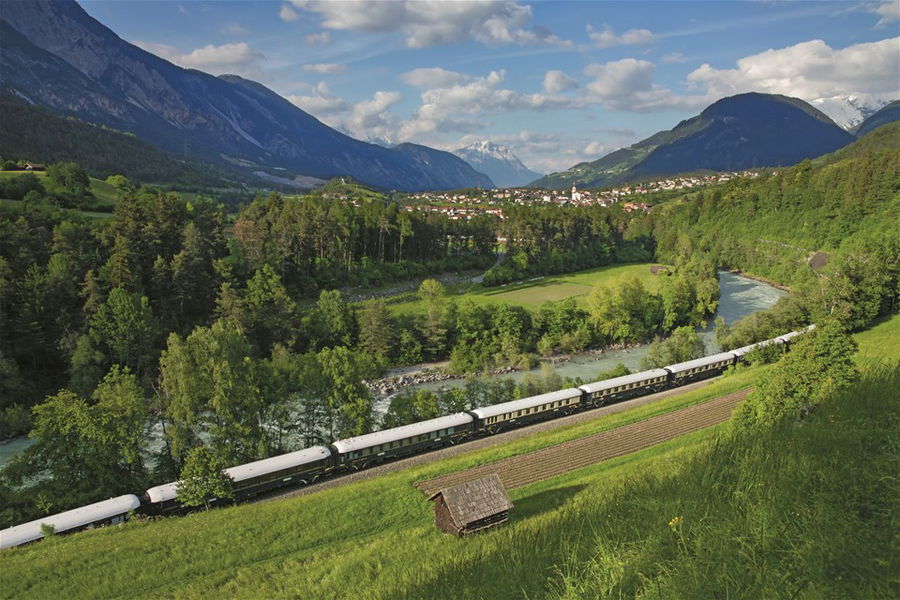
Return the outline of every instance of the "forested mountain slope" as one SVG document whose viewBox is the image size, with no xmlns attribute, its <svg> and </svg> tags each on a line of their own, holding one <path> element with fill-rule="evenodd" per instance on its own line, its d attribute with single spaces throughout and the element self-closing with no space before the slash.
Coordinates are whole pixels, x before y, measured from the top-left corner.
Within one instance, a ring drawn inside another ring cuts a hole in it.
<svg viewBox="0 0 900 600">
<path fill-rule="evenodd" d="M 900 305 L 898 294 L 900 242 L 900 122 L 884 126 L 836 153 L 755 179 L 738 178 L 721 187 L 692 194 L 654 207 L 650 214 L 636 218 L 630 225 L 628 236 L 650 236 L 655 240 L 657 260 L 674 261 L 681 257 L 707 255 L 720 266 L 739 269 L 798 288 L 805 297 L 803 310 L 814 320 L 826 316 L 839 318 L 848 328 L 861 328 L 880 314 L 895 312 Z M 817 251 L 828 263 L 814 270 L 808 262 Z"/>
<path fill-rule="evenodd" d="M 44 108 L 31 105 L 18 98 L 0 94 L 0 156 L 4 159 L 25 159 L 46 164 L 75 161 L 94 176 L 103 179 L 110 175 L 121 174 L 135 181 L 174 184 L 225 184 L 226 176 L 213 167 L 199 163 L 187 163 L 134 137 L 108 128 L 91 124 L 72 117 L 61 117 Z"/>
<path fill-rule="evenodd" d="M 900 120 L 900 99 L 885 106 L 859 124 L 859 126 L 853 130 L 853 133 L 861 137 L 886 124 Z"/>
</svg>

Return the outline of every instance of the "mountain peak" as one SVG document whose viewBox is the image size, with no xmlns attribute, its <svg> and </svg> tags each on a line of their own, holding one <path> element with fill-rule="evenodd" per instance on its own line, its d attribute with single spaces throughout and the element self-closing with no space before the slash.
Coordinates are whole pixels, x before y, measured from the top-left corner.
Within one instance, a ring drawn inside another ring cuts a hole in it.
<svg viewBox="0 0 900 600">
<path fill-rule="evenodd" d="M 576 184 L 586 187 L 602 187 L 640 178 L 703 170 L 730 171 L 769 166 L 787 166 L 837 150 L 853 140 L 853 136 L 840 128 L 825 114 L 802 100 L 785 96 L 757 93 L 746 93 L 722 99 L 709 106 L 696 117 L 683 121 L 670 131 L 658 133 L 625 149 L 618 150 L 596 161 L 579 165 L 565 172 L 550 175 L 532 184 L 538 187 L 564 188 Z"/>
<path fill-rule="evenodd" d="M 515 187 L 525 185 L 542 175 L 527 168 L 509 147 L 496 144 L 488 140 L 479 140 L 471 143 L 452 152 L 467 162 L 477 171 L 487 174 L 498 187 Z"/>
</svg>

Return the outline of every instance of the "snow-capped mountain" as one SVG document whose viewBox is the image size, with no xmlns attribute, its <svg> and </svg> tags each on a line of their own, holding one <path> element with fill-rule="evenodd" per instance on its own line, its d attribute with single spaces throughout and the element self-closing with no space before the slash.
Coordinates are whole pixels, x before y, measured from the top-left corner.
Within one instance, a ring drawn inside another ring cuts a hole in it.
<svg viewBox="0 0 900 600">
<path fill-rule="evenodd" d="M 891 102 L 895 98 L 885 98 L 872 96 L 858 95 L 838 96 L 819 98 L 809 103 L 826 114 L 839 126 L 849 131 L 860 124 L 867 118 Z"/>
<path fill-rule="evenodd" d="M 540 173 L 528 169 L 508 147 L 495 144 L 489 141 L 478 141 L 451 152 L 464 160 L 477 171 L 488 175 L 498 187 L 512 187 L 523 186 L 540 177 Z"/>
</svg>

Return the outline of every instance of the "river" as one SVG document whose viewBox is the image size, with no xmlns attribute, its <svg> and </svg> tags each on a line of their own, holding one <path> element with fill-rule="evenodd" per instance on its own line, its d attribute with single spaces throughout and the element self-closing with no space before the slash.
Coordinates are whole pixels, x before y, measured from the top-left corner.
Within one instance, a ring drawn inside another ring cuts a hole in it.
<svg viewBox="0 0 900 600">
<path fill-rule="evenodd" d="M 788 293 L 771 285 L 733 273 L 719 271 L 720 299 L 716 318 L 721 317 L 730 324 L 757 311 L 769 308 Z M 632 371 L 640 369 L 640 363 L 649 348 L 647 344 L 623 350 L 612 350 L 600 353 L 584 353 L 573 356 L 570 360 L 553 365 L 556 372 L 564 378 L 579 378 L 583 381 L 593 381 L 599 373 L 609 370 L 621 362 Z M 714 340 L 714 318 L 705 329 L 697 329 L 709 355 L 721 350 Z M 455 379 L 438 382 L 427 383 L 405 387 L 404 390 L 418 389 L 437 390 L 443 388 L 459 387 L 465 384 L 464 380 Z M 528 373 L 541 374 L 540 366 L 530 371 L 521 371 L 493 376 L 499 378 L 509 378 L 519 382 Z M 382 410 L 386 409 L 386 403 L 380 403 Z"/>
<path fill-rule="evenodd" d="M 719 272 L 720 300 L 716 317 L 721 317 L 729 324 L 757 311 L 767 309 L 787 293 L 768 284 L 728 272 Z M 593 381 L 599 373 L 608 370 L 621 363 L 631 370 L 640 370 L 640 363 L 647 351 L 647 344 L 624 350 L 615 350 L 598 353 L 585 353 L 577 355 L 566 361 L 554 365 L 555 371 L 564 378 L 579 378 L 583 381 Z M 0 467 L 4 466 L 15 454 L 22 451 L 34 442 L 29 438 L 21 437 L 0 445 Z M 403 389 L 427 389 L 432 390 L 463 386 L 465 381 L 459 379 L 409 386 Z M 714 338 L 712 321 L 707 328 L 699 330 L 708 354 L 719 351 Z M 154 423 L 148 436 L 155 451 L 162 445 L 160 427 Z M 538 367 L 531 371 L 523 371 L 494 376 L 500 378 L 510 378 L 518 382 L 529 372 L 539 374 L 542 368 Z M 376 402 L 376 412 L 380 416 L 387 408 L 387 400 Z"/>
</svg>

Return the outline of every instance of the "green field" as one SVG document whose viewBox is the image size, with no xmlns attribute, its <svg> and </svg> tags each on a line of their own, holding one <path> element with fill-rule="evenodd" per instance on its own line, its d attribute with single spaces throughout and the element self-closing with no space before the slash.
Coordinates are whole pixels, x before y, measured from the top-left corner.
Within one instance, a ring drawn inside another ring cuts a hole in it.
<svg viewBox="0 0 900 600">
<path fill-rule="evenodd" d="M 877 325 L 853 336 L 859 345 L 859 350 L 857 356 L 857 363 L 863 365 L 875 363 L 897 364 L 900 360 L 900 314 L 879 321 Z"/>
<path fill-rule="evenodd" d="M 95 199 L 92 203 L 95 206 L 114 206 L 118 203 L 119 195 L 119 191 L 114 187 L 104 181 L 90 177 L 91 192 Z M 81 213 L 88 217 L 103 219 L 112 217 L 112 213 L 86 210 L 80 210 Z M 0 206 L 17 209 L 22 206 L 20 201 L 5 199 L 0 199 Z M 22 175 L 23 171 L 0 171 L 0 178 L 8 178 Z M 46 172 L 42 171 L 38 171 L 33 173 L 41 180 L 46 177 Z"/>
<path fill-rule="evenodd" d="M 534 311 L 547 301 L 558 301 L 574 296 L 580 305 L 584 306 L 585 298 L 595 284 L 612 287 L 627 277 L 636 277 L 650 290 L 655 292 L 658 288 L 659 277 L 650 273 L 651 263 L 634 264 L 602 267 L 569 274 L 540 277 L 520 283 L 488 288 L 473 284 L 454 286 L 448 289 L 448 296 L 458 302 L 471 301 L 477 304 L 505 303 L 524 307 Z M 395 314 L 421 314 L 424 309 L 419 301 L 409 301 L 392 305 L 390 309 Z"/>
<path fill-rule="evenodd" d="M 706 387 L 647 406 L 304 497 L 219 509 L 186 517 L 125 524 L 53 539 L 0 553 L 0 588 L 8 597 L 251 598 L 558 598 L 643 597 L 654 598 L 777 597 L 780 590 L 805 586 L 796 598 L 878 597 L 885 575 L 891 532 L 884 520 L 892 513 L 889 470 L 887 434 L 892 430 L 889 406 L 896 401 L 897 378 L 868 381 L 852 400 L 824 405 L 810 425 L 762 432 L 753 442 L 732 437 L 726 424 L 511 491 L 514 509 L 508 525 L 462 540 L 436 531 L 430 504 L 412 486 L 413 482 L 566 441 L 665 412 L 752 385 L 762 369 L 742 369 Z M 900 322 L 897 317 L 857 336 L 861 357 L 876 352 Z M 683 524 L 669 525 L 678 516 Z"/>
</svg>

